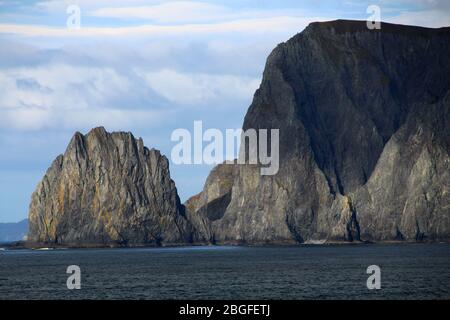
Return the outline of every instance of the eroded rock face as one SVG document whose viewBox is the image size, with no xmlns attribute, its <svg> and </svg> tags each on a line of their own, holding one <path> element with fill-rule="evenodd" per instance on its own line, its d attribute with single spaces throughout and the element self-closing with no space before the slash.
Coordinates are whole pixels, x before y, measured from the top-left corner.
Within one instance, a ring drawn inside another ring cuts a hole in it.
<svg viewBox="0 0 450 320">
<path fill-rule="evenodd" d="M 432 29 L 382 23 L 382 30 L 367 30 L 365 22 L 351 21 L 335 21 L 323 23 L 312 23 L 301 33 L 274 49 L 268 58 L 262 82 L 245 117 L 243 129 L 280 129 L 280 169 L 275 176 L 261 176 L 258 166 L 249 165 L 235 166 L 228 170 L 221 168 L 219 178 L 214 170 L 207 182 L 203 192 L 187 203 L 189 214 L 194 224 L 202 220 L 202 238 L 226 242 L 302 242 L 322 239 L 331 240 L 427 240 L 450 239 L 450 28 Z M 216 180 L 234 180 L 230 187 L 214 193 Z M 215 201 L 220 203 L 217 213 L 204 211 Z M 230 194 L 230 199 L 223 197 Z"/>
<path fill-rule="evenodd" d="M 216 221 L 221 221 L 231 200 L 231 193 L 235 177 L 237 176 L 239 168 L 237 165 L 220 164 L 212 170 L 208 177 L 202 192 L 190 198 L 185 204 L 187 217 L 195 228 L 194 240 L 198 242 L 203 242 L 216 243 L 216 233 L 212 230 L 211 225 Z"/>
<path fill-rule="evenodd" d="M 184 215 L 184 208 L 180 203 L 175 184 L 170 177 L 168 159 L 157 150 L 145 148 L 142 139 L 135 139 L 131 133 L 120 132 L 108 133 L 102 127 L 91 130 L 86 136 L 76 132 L 64 154 L 56 158 L 33 193 L 29 214 L 30 225 L 29 240 L 38 242 L 67 243 L 83 243 L 158 244 L 190 241 L 192 230 Z"/>
</svg>

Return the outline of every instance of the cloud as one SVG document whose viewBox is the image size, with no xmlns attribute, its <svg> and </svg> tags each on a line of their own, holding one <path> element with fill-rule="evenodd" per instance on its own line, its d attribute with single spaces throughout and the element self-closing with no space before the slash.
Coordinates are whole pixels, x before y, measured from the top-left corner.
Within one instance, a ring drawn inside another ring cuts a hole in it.
<svg viewBox="0 0 450 320">
<path fill-rule="evenodd" d="M 224 74 L 220 75 L 215 75 L 196 73 L 181 73 L 174 70 L 164 69 L 157 72 L 144 73 L 143 76 L 151 87 L 158 93 L 169 100 L 178 104 L 191 105 L 213 105 L 222 104 L 231 100 L 245 100 L 252 96 L 259 85 L 260 79 L 241 76 L 228 75 Z"/>
<path fill-rule="evenodd" d="M 296 30 L 297 31 L 301 30 L 311 22 L 316 21 L 325 21 L 326 19 L 318 17 L 307 17 L 278 16 L 274 17 L 251 19 L 245 19 L 215 23 L 168 25 L 147 25 L 120 27 L 82 27 L 79 29 L 72 29 L 52 27 L 41 25 L 9 24 L 0 24 L 0 33 L 24 36 L 29 37 L 71 37 L 75 38 L 80 37 L 103 37 L 152 36 L 165 36 L 197 34 L 207 34 L 234 33 L 238 32 L 258 34 L 266 34 L 277 33 Z"/>
<path fill-rule="evenodd" d="M 128 127 L 133 125 L 137 127 L 159 122 L 165 115 L 170 114 L 170 110 L 158 108 L 159 101 L 146 100 L 147 107 L 132 95 L 140 96 L 150 89 L 144 85 L 139 88 L 139 81 L 135 81 L 126 74 L 120 74 L 116 70 L 106 67 L 83 67 L 58 64 L 41 66 L 32 68 L 15 68 L 4 70 L 0 73 L 0 127 L 21 130 L 37 130 L 47 128 L 88 128 L 106 123 L 115 128 Z"/>
<path fill-rule="evenodd" d="M 22 90 L 39 91 L 45 93 L 51 93 L 52 91 L 50 88 L 41 86 L 37 81 L 31 78 L 20 78 L 16 80 L 16 85 L 17 89 Z"/>
<path fill-rule="evenodd" d="M 160 123 L 164 118 L 161 113 L 149 110 L 148 111 L 136 110 L 118 110 L 103 108 L 91 108 L 83 111 L 77 110 L 67 110 L 63 108 L 52 110 L 32 106 L 30 107 L 21 107 L 10 110 L 0 111 L 2 118 L 0 121 L 1 128 L 8 128 L 16 130 L 36 130 L 57 128 L 61 130 L 66 129 L 78 130 L 83 129 L 87 129 L 108 124 L 109 129 L 122 130 L 125 128 L 135 127 L 135 128 L 152 125 L 156 123 Z"/>
<path fill-rule="evenodd" d="M 51 0 L 47 1 L 40 1 L 31 6 L 41 11 L 52 13 L 59 13 L 64 12 L 68 6 L 75 5 L 79 6 L 83 10 L 92 10 L 100 7 L 113 6 L 121 6 L 125 3 L 130 6 L 135 6 L 147 4 L 155 4 L 161 1 L 143 0 L 94 0 L 96 1 L 88 0 Z"/>
<path fill-rule="evenodd" d="M 414 6 L 418 8 L 422 11 L 437 10 L 450 10 L 450 2 L 447 0 L 391 0 L 383 0 L 381 4 L 391 5 L 395 5 L 398 9 L 398 7 L 402 6 L 404 11 L 407 5 L 412 6 Z"/>
<path fill-rule="evenodd" d="M 450 15 L 448 11 L 434 10 L 428 10 L 426 11 L 405 11 L 393 17 L 391 17 L 384 20 L 388 22 L 401 24 L 412 25 L 427 27 L 432 27 L 436 28 L 441 27 L 450 26 Z"/>
<path fill-rule="evenodd" d="M 117 7 L 104 7 L 88 12 L 89 15 L 97 17 L 102 17 L 126 19 L 139 19 L 152 20 L 156 22 L 163 22 L 168 23 L 187 21 L 200 21 L 221 19 L 230 14 L 231 10 L 226 7 L 220 5 L 210 4 L 205 2 L 183 1 L 176 1 L 172 2 L 166 2 L 151 6 L 139 6 Z"/>
<path fill-rule="evenodd" d="M 150 126 L 159 126 L 168 121 L 175 115 L 182 116 L 187 112 L 201 109 L 236 108 L 245 110 L 260 81 L 260 74 L 246 75 L 243 70 L 234 74 L 226 73 L 224 67 L 214 70 L 213 65 L 221 61 L 227 65 L 232 65 L 234 54 L 232 47 L 228 47 L 228 56 L 217 56 L 218 44 L 196 48 L 191 46 L 169 47 L 152 55 L 152 47 L 139 47 L 139 55 L 130 48 L 124 51 L 118 50 L 115 45 L 96 50 L 92 47 L 81 47 L 76 50 L 70 47 L 45 55 L 46 50 L 30 50 L 31 56 L 47 56 L 47 60 L 40 58 L 36 61 L 22 57 L 27 63 L 23 65 L 14 64 L 0 67 L 0 128 L 21 131 L 39 131 L 52 129 L 73 130 L 87 129 L 100 125 L 106 125 L 113 129 L 134 128 L 144 128 Z M 170 62 L 189 55 L 202 56 L 205 66 L 195 65 L 184 71 L 175 64 L 170 67 Z M 164 60 L 164 52 L 172 52 Z M 131 61 L 123 68 L 122 61 Z M 249 47 L 248 55 L 253 51 Z M 204 69 L 203 73 L 196 69 Z M 151 63 L 157 57 L 157 62 Z M 260 62 L 262 68 L 263 59 Z"/>
</svg>

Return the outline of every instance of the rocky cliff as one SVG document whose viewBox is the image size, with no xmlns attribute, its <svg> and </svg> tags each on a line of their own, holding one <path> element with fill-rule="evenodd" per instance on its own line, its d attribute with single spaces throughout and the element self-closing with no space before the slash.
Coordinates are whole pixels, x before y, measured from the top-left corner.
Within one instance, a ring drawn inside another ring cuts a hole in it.
<svg viewBox="0 0 450 320">
<path fill-rule="evenodd" d="M 170 178 L 167 159 L 156 150 L 145 148 L 141 139 L 135 139 L 131 133 L 108 133 L 102 128 L 95 128 L 85 136 L 76 132 L 64 154 L 56 158 L 33 194 L 29 215 L 30 224 L 29 237 L 30 241 L 60 243 L 88 243 L 153 244 L 203 242 L 222 243 L 299 243 L 319 241 L 400 240 L 413 241 L 450 240 L 450 28 L 431 29 L 382 23 L 382 30 L 367 30 L 365 22 L 339 20 L 325 23 L 312 23 L 301 33 L 276 47 L 267 59 L 262 82 L 244 119 L 243 129 L 279 129 L 279 171 L 274 175 L 261 175 L 260 165 L 221 164 L 210 173 L 203 191 L 181 206 L 174 183 Z"/>
<path fill-rule="evenodd" d="M 220 165 L 212 172 L 205 185 L 204 191 L 187 202 L 188 216 L 196 227 L 198 239 L 222 242 L 302 242 L 318 240 L 450 240 L 450 28 L 433 29 L 382 23 L 381 30 L 367 30 L 365 22 L 339 20 L 325 23 L 312 23 L 301 33 L 276 47 L 267 59 L 262 82 L 245 117 L 243 129 L 280 129 L 280 169 L 275 176 L 261 176 L 258 165 Z"/>
<path fill-rule="evenodd" d="M 102 127 L 91 130 L 87 135 L 76 133 L 71 140 L 64 154 L 57 157 L 49 168 L 33 194 L 29 212 L 30 227 L 29 232 L 29 241 L 46 242 L 62 244 L 79 243 L 159 244 L 163 243 L 190 242 L 192 230 L 184 215 L 184 208 L 180 203 L 175 184 L 170 177 L 168 159 L 157 150 L 147 149 L 144 145 L 142 139 L 135 139 L 131 133 L 118 132 L 108 133 Z"/>
</svg>

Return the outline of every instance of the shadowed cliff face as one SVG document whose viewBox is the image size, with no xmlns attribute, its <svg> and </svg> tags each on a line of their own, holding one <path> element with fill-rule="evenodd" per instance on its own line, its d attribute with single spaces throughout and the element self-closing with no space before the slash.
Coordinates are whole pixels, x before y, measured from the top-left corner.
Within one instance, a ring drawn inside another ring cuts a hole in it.
<svg viewBox="0 0 450 320">
<path fill-rule="evenodd" d="M 60 243 L 112 243 L 129 244 L 138 243 L 189 242 L 191 231 L 184 215 L 184 210 L 180 203 L 174 182 L 170 178 L 168 159 L 155 150 L 144 147 L 142 139 L 135 139 L 131 133 L 118 132 L 108 133 L 102 127 L 94 129 L 84 136 L 78 132 L 74 135 L 64 154 L 57 157 L 33 193 L 29 214 L 30 226 L 29 239 L 33 241 Z"/>
<path fill-rule="evenodd" d="M 450 239 L 450 28 L 432 29 L 388 24 L 382 23 L 382 30 L 367 30 L 365 22 L 351 21 L 335 21 L 323 23 L 314 23 L 288 41 L 277 46 L 268 58 L 262 82 L 245 117 L 243 129 L 280 129 L 280 170 L 276 176 L 260 176 L 258 166 L 236 166 L 228 178 L 233 180 L 230 188 L 212 197 L 210 190 L 214 183 L 209 177 L 202 194 L 196 198 L 208 199 L 196 206 L 192 199 L 188 201 L 189 216 L 202 217 L 204 225 L 208 225 L 206 237 L 221 241 L 263 242 L 268 241 L 291 241 L 300 242 L 319 239 L 359 240 L 395 240 Z M 208 219 L 204 212 L 210 202 L 220 199 L 231 193 L 231 198 L 221 201 L 220 219 Z M 221 170 L 229 175 L 230 171 Z"/>
</svg>

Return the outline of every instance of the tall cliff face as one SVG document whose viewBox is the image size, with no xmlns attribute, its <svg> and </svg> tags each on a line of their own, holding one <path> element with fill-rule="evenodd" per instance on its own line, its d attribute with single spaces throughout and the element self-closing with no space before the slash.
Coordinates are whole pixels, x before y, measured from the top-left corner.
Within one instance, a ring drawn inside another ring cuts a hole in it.
<svg viewBox="0 0 450 320">
<path fill-rule="evenodd" d="M 192 222 L 201 221 L 208 231 L 199 237 L 223 241 L 259 242 L 274 241 L 301 242 L 320 239 L 337 240 L 378 240 L 401 239 L 409 240 L 450 239 L 450 28 L 432 29 L 382 23 L 381 30 L 367 30 L 365 22 L 339 20 L 325 23 L 312 23 L 301 33 L 276 47 L 268 58 L 262 82 L 245 117 L 243 129 L 280 129 L 280 170 L 275 176 L 260 176 L 259 166 L 233 166 L 233 170 L 224 170 L 220 179 L 233 179 L 230 188 L 214 195 L 210 191 L 215 182 L 209 178 L 202 193 L 187 202 L 189 216 L 195 217 Z M 219 203 L 219 214 L 207 213 L 209 204 L 214 201 Z"/>
<path fill-rule="evenodd" d="M 180 242 L 189 242 L 191 235 L 190 225 L 185 219 L 184 208 L 180 203 L 175 184 L 170 178 L 168 159 L 157 150 L 144 148 L 142 139 L 135 139 L 131 133 L 118 132 L 108 133 L 102 127 L 91 130 L 86 136 L 79 133 L 74 135 L 64 154 L 56 158 L 33 193 L 29 214 L 29 240 L 41 242 L 63 243 L 118 243 L 122 244 L 145 243 L 154 244 Z"/>
</svg>

